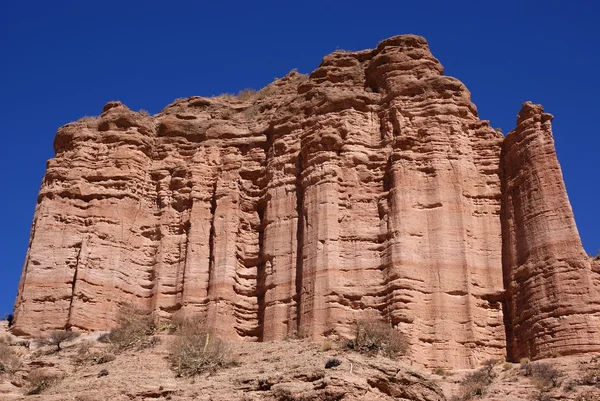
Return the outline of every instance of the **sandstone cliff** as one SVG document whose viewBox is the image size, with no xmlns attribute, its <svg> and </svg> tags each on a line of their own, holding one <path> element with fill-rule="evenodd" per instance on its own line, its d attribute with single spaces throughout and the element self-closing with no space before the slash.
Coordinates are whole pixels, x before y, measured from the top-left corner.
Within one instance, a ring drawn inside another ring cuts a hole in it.
<svg viewBox="0 0 600 401">
<path fill-rule="evenodd" d="M 501 161 L 503 191 L 502 216 L 503 248 L 503 265 L 508 304 L 506 315 L 508 339 L 507 344 L 508 356 L 514 360 L 525 357 L 549 357 L 557 354 L 566 355 L 600 350 L 600 294 L 597 287 L 598 273 L 592 271 L 590 259 L 583 249 L 566 193 L 561 171 L 556 157 L 551 128 L 552 115 L 545 113 L 542 107 L 526 102 L 518 115 L 516 129 L 508 134 L 503 144 Z"/>
<path fill-rule="evenodd" d="M 581 247 L 550 139 L 541 150 L 518 139 L 538 131 L 525 117 L 534 106 L 526 105 L 516 131 L 506 139 L 478 117 L 465 85 L 444 73 L 422 37 L 405 35 L 387 39 L 372 50 L 331 53 L 309 77 L 293 72 L 252 95 L 179 99 L 154 116 L 133 112 L 119 102 L 108 102 L 101 115 L 61 127 L 54 142 L 56 157 L 50 160 L 38 199 L 29 249 L 15 308 L 14 332 L 31 334 L 54 328 L 94 330 L 112 327 L 121 304 L 134 302 L 163 320 L 179 309 L 188 314 L 203 314 L 221 335 L 233 339 L 255 341 L 279 340 L 289 336 L 349 335 L 354 320 L 374 316 L 386 319 L 409 336 L 414 359 L 431 366 L 474 366 L 481 360 L 505 355 L 507 340 L 510 357 L 568 351 L 598 349 L 596 307 L 598 301 L 591 266 Z M 539 174 L 548 174 L 550 192 L 532 196 Z M 516 202 L 531 215 L 531 219 L 513 213 L 507 202 Z M 572 330 L 555 321 L 565 314 L 578 324 Z M 568 339 L 588 321 L 589 334 Z M 569 300 L 554 302 L 565 287 Z M 539 163 L 523 151 L 538 155 Z M 541 333 L 537 325 L 551 324 Z M 548 274 L 538 274 L 542 263 Z M 513 175 L 526 183 L 515 184 Z M 503 316 L 503 302 L 510 312 Z"/>
</svg>

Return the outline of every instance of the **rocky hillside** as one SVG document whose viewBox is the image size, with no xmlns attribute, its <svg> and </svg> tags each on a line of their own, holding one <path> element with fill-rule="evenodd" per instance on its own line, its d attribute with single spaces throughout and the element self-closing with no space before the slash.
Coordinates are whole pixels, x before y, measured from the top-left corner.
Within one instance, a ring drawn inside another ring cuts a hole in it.
<svg viewBox="0 0 600 401">
<path fill-rule="evenodd" d="M 18 364 L 8 371 L 0 370 L 0 399 L 8 401 L 26 400 L 35 401 L 148 401 L 152 400 L 253 401 L 463 401 L 471 399 L 486 401 L 560 400 L 565 401 L 594 401 L 600 399 L 600 359 L 591 357 L 563 357 L 532 363 L 526 361 L 521 364 L 487 361 L 475 370 L 445 369 L 428 369 L 403 357 L 394 360 L 381 356 L 368 356 L 345 349 L 340 343 L 325 341 L 319 343 L 295 339 L 278 342 L 239 342 L 232 344 L 229 352 L 234 363 L 228 367 L 190 377 L 180 377 L 169 363 L 169 348 L 175 336 L 159 332 L 148 338 L 153 340 L 116 354 L 110 354 L 110 345 L 97 342 L 98 334 L 89 334 L 64 343 L 58 353 L 54 346 L 40 345 L 38 340 L 27 341 L 5 334 L 6 325 L 0 326 L 0 364 L 3 360 L 2 347 L 8 346 L 18 357 Z"/>
<path fill-rule="evenodd" d="M 432 367 L 468 368 L 491 358 L 537 358 L 600 351 L 599 267 L 583 252 L 555 153 L 551 130 L 552 116 L 537 105 L 524 103 L 515 128 L 506 138 L 479 118 L 467 88 L 457 79 L 443 75 L 443 68 L 421 36 L 405 35 L 389 38 L 370 51 L 332 53 L 308 76 L 293 72 L 257 92 L 245 91 L 236 96 L 179 99 L 154 116 L 132 111 L 119 102 L 108 102 L 99 117 L 87 117 L 59 128 L 38 199 L 29 247 L 15 308 L 13 333 L 33 335 L 53 329 L 92 331 L 114 327 L 120 307 L 133 302 L 161 321 L 178 311 L 189 316 L 200 314 L 221 337 L 243 342 L 270 341 L 296 336 L 319 340 L 327 336 L 350 337 L 353 321 L 379 317 L 408 336 L 413 361 Z"/>
</svg>

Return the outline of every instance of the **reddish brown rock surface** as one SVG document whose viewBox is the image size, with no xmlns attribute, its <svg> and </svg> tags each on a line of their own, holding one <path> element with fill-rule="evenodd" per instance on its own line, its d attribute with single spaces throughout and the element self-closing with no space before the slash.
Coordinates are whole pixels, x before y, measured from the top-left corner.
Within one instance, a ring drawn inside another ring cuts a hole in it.
<svg viewBox="0 0 600 401">
<path fill-rule="evenodd" d="M 501 160 L 503 189 L 502 225 L 503 237 L 503 264 L 507 295 L 508 310 L 506 312 L 508 357 L 514 360 L 525 357 L 535 358 L 600 351 L 600 295 L 597 287 L 598 273 L 592 271 L 590 259 L 583 249 L 573 216 L 555 151 L 551 128 L 552 115 L 545 113 L 542 107 L 526 102 L 518 116 L 516 129 L 508 134 L 504 142 Z"/>
<path fill-rule="evenodd" d="M 14 332 L 31 334 L 54 328 L 92 330 L 112 327 L 121 304 L 134 303 L 153 312 L 159 320 L 178 310 L 203 314 L 222 336 L 242 340 L 279 340 L 289 336 L 350 335 L 353 320 L 376 316 L 387 320 L 409 336 L 413 358 L 430 366 L 466 367 L 506 353 L 503 274 L 510 293 L 508 320 L 517 323 L 520 296 L 547 306 L 553 302 L 544 291 L 523 295 L 509 272 L 528 268 L 526 259 L 510 259 L 513 252 L 531 253 L 531 242 L 515 241 L 547 227 L 563 230 L 561 247 L 541 247 L 533 260 L 576 260 L 582 251 L 572 217 L 560 175 L 553 188 L 570 231 L 552 222 L 553 214 L 539 215 L 540 223 L 519 221 L 512 240 L 502 234 L 515 218 L 500 211 L 503 200 L 527 194 L 501 194 L 500 158 L 503 136 L 479 118 L 464 84 L 446 75 L 421 36 L 405 35 L 384 40 L 373 50 L 332 53 L 309 77 L 293 72 L 253 95 L 179 99 L 154 116 L 134 112 L 118 102 L 108 102 L 99 118 L 88 118 L 60 128 L 55 141 L 56 158 L 50 160 L 38 200 L 30 245 L 15 308 Z M 524 322 L 508 331 L 512 343 L 536 335 Z M 595 309 L 580 309 L 573 297 L 558 314 L 589 313 L 581 321 L 591 320 Z M 579 267 L 590 274 L 580 278 L 590 290 L 585 306 L 595 297 L 589 260 Z M 544 352 L 564 345 L 565 350 L 583 342 L 561 338 L 560 342 L 545 341 Z M 516 169 L 536 168 L 529 160 L 515 156 Z M 595 349 L 593 324 L 584 350 Z M 544 208 L 545 201 L 531 198 L 529 208 Z M 565 277 L 557 272 L 556 279 L 541 275 L 539 279 L 561 282 Z M 506 142 L 504 162 L 511 152 Z M 551 142 L 546 152 L 555 157 Z M 554 157 L 552 172 L 559 167 Z"/>
</svg>

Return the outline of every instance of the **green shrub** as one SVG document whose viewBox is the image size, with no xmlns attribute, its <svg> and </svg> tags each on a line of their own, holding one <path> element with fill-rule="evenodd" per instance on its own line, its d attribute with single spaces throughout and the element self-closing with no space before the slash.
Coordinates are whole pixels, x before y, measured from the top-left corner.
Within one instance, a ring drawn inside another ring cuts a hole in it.
<svg viewBox="0 0 600 401">
<path fill-rule="evenodd" d="M 388 323 L 378 320 L 359 320 L 355 322 L 354 334 L 354 338 L 347 343 L 348 348 L 352 349 L 359 352 L 369 354 L 380 354 L 389 357 L 404 355 L 408 352 L 408 342 L 405 336 L 399 331 L 395 329 Z"/>
</svg>

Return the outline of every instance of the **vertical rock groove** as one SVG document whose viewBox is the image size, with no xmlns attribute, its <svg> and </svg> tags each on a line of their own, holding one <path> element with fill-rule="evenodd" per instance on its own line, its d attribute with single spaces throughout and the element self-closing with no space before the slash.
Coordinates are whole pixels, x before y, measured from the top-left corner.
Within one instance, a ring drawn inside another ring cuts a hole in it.
<svg viewBox="0 0 600 401">
<path fill-rule="evenodd" d="M 295 304 L 295 321 L 296 325 L 295 330 L 297 334 L 302 335 L 300 323 L 301 323 L 301 310 L 300 306 L 302 301 L 303 285 L 303 259 L 305 218 L 304 203 L 304 192 L 302 183 L 303 165 L 301 155 L 298 155 L 296 164 L 297 168 L 296 185 L 296 209 L 297 213 L 296 234 L 296 255 L 295 278 L 295 294 L 294 298 Z"/>
<path fill-rule="evenodd" d="M 75 260 L 74 270 L 72 282 L 70 301 L 67 319 L 63 329 L 68 330 L 72 327 L 71 320 L 73 312 L 73 306 L 74 302 L 77 298 L 76 293 L 76 289 L 77 279 L 80 261 L 80 259 L 84 244 L 84 239 L 78 245 L 79 248 Z"/>
<path fill-rule="evenodd" d="M 258 307 L 256 336 L 259 342 L 264 340 L 264 329 L 265 307 L 266 275 L 266 263 L 264 253 L 265 253 L 264 236 L 264 206 L 263 202 L 260 202 L 257 208 L 258 218 L 259 216 L 259 222 L 258 255 L 259 260 L 257 266 L 257 271 L 256 278 L 257 282 L 256 287 L 256 295 Z"/>
<path fill-rule="evenodd" d="M 214 277 L 215 263 L 215 240 L 216 234 L 215 225 L 217 202 L 216 198 L 217 190 L 217 182 L 216 180 L 213 186 L 212 193 L 210 200 L 210 224 L 208 246 L 209 246 L 208 261 L 208 295 L 211 291 L 211 278 Z"/>
</svg>

